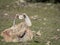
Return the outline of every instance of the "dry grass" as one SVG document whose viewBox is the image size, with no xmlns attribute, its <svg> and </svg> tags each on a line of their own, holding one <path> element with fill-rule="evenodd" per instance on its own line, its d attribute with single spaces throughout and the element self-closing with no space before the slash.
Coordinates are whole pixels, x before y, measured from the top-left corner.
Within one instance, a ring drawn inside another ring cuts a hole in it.
<svg viewBox="0 0 60 45">
<path fill-rule="evenodd" d="M 34 37 L 34 39 L 31 42 L 27 42 L 27 44 L 26 43 L 12 43 L 11 41 L 10 43 L 2 42 L 2 41 L 0 41 L 0 45 L 20 45 L 21 44 L 21 45 L 25 45 L 26 44 L 26 45 L 46 45 L 46 43 L 47 41 L 50 41 L 50 45 L 60 45 L 60 38 L 56 39 L 57 37 L 60 37 L 60 31 L 57 31 L 58 28 L 60 30 L 60 12 L 59 9 L 57 7 L 58 4 L 56 5 L 56 4 L 51 4 L 51 5 L 43 4 L 42 3 L 40 4 L 36 7 L 33 6 L 33 7 L 29 7 L 29 6 L 22 8 L 18 6 L 15 8 L 13 6 L 11 6 L 7 8 L 5 7 L 5 8 L 2 7 L 0 8 L 1 10 L 0 10 L 0 33 L 2 31 L 5 29 L 8 28 L 12 26 L 12 24 L 14 17 L 16 14 L 24 12 L 28 14 L 28 16 L 33 17 L 33 18 L 31 18 L 32 22 L 33 25 L 32 25 L 31 30 L 37 31 L 40 30 L 41 31 L 41 37 L 39 38 L 39 37 Z M 16 20 L 16 24 L 22 21 L 22 20 L 18 20 L 18 19 Z M 8 15 L 3 15 L 7 13 Z M 0 37 L 0 40 L 2 39 L 2 37 Z M 39 15 L 36 17 L 35 15 Z M 53 38 L 54 36 L 55 38 Z M 15 4 L 14 4 L 15 5 Z M 35 17 L 34 16 L 35 16 Z M 56 36 L 57 35 L 57 36 Z M 56 37 L 55 36 L 56 36 Z"/>
</svg>

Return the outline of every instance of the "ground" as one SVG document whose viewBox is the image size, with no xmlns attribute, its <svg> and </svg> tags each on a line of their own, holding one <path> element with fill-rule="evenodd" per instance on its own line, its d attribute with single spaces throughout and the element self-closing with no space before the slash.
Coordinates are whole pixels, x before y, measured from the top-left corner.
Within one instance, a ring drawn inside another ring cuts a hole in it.
<svg viewBox="0 0 60 45">
<path fill-rule="evenodd" d="M 49 45 L 46 43 L 50 42 L 50 45 L 60 45 L 60 10 L 58 5 L 60 5 L 60 4 L 57 4 L 45 3 L 31 4 L 28 5 L 24 7 L 22 6 L 17 5 L 13 2 L 14 3 L 9 4 L 10 2 L 9 1 L 6 3 L 2 5 L 2 3 L 0 5 L 0 32 L 1 32 L 5 29 L 11 27 L 13 23 L 14 17 L 16 14 L 24 13 L 28 13 L 27 14 L 30 18 L 32 22 L 32 26 L 31 27 L 30 26 L 31 30 L 35 31 L 39 31 L 39 29 L 41 33 L 41 37 L 40 38 L 36 37 L 34 37 L 34 38 L 31 42 L 21 43 L 14 43 L 10 42 L 8 43 L 1 41 L 2 37 L 0 35 L 0 45 L 21 45 L 19 44 L 24 45 Z M 17 19 L 16 22 L 16 24 L 21 22 L 22 20 Z M 0 2 L 1 2 L 1 1 L 0 0 Z M 3 2 L 4 3 L 4 0 Z"/>
</svg>

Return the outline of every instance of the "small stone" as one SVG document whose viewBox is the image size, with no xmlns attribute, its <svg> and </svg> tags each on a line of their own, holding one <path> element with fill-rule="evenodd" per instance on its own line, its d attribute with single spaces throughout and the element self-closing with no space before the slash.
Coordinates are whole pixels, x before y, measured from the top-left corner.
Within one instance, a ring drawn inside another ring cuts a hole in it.
<svg viewBox="0 0 60 45">
<path fill-rule="evenodd" d="M 48 19 L 44 18 L 45 21 Z"/>
<path fill-rule="evenodd" d="M 50 45 L 51 42 L 49 41 L 47 41 L 46 45 Z"/>
<path fill-rule="evenodd" d="M 33 16 L 36 17 L 38 17 L 38 15 Z"/>
<path fill-rule="evenodd" d="M 24 0 L 20 0 L 20 2 L 26 2 Z"/>
<path fill-rule="evenodd" d="M 39 36 L 41 36 L 41 34 L 40 29 L 36 34 Z"/>
<path fill-rule="evenodd" d="M 57 31 L 60 31 L 60 29 L 57 29 Z"/>
<path fill-rule="evenodd" d="M 7 13 L 3 14 L 6 16 L 9 14 Z"/>
<path fill-rule="evenodd" d="M 32 16 L 29 18 L 33 19 L 37 19 L 38 17 L 38 15 L 34 15 L 36 16 Z"/>
<path fill-rule="evenodd" d="M 5 6 L 8 7 L 9 7 L 9 5 Z"/>
<path fill-rule="evenodd" d="M 46 25 L 46 23 L 43 23 L 43 25 Z"/>
</svg>

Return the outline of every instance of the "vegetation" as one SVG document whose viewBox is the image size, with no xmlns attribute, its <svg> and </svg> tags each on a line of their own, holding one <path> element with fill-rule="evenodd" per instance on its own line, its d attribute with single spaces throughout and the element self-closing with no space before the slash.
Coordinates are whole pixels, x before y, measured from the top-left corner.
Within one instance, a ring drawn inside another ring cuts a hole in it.
<svg viewBox="0 0 60 45">
<path fill-rule="evenodd" d="M 46 44 L 49 40 L 50 41 L 50 45 L 60 45 L 60 8 L 59 10 L 60 5 L 59 7 L 60 4 L 44 3 L 36 3 L 23 6 L 17 4 L 16 1 L 12 0 L 7 1 L 9 0 L 0 0 L 0 32 L 7 28 L 11 27 L 13 22 L 14 16 L 17 14 L 23 13 L 27 13 L 31 20 L 33 25 L 32 24 L 31 30 L 37 31 L 40 30 L 41 32 L 41 37 L 40 38 L 36 37 L 34 37 L 34 38 L 31 42 L 21 43 L 17 42 L 15 43 L 11 42 L 9 43 L 1 41 L 2 37 L 0 35 L 0 45 L 21 45 L 19 44 L 24 45 L 48 45 Z M 16 24 L 21 22 L 21 20 L 17 19 L 16 22 Z M 35 19 L 34 17 L 35 15 Z M 17 2 L 18 2 L 18 1 L 17 0 Z M 20 4 L 20 3 L 19 2 L 19 4 Z M 32 17 L 34 18 L 31 18 Z"/>
</svg>

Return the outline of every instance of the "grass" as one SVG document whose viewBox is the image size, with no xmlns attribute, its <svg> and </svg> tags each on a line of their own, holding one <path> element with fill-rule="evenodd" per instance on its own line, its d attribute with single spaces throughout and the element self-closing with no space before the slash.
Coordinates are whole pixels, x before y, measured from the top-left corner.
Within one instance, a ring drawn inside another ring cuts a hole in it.
<svg viewBox="0 0 60 45">
<path fill-rule="evenodd" d="M 27 6 L 28 7 L 23 7 L 23 8 L 18 6 L 16 7 L 14 9 L 14 6 L 16 6 L 15 3 L 11 3 L 10 5 L 10 2 L 6 1 L 8 2 L 4 5 L 3 6 L 2 1 L 0 5 L 1 5 L 0 8 L 0 32 L 7 28 L 11 27 L 12 25 L 13 20 L 15 15 L 18 13 L 23 13 L 21 12 L 27 13 L 29 17 L 33 16 L 38 15 L 37 19 L 35 19 L 35 20 L 31 18 L 32 24 L 33 24 L 31 28 L 31 30 L 37 31 L 40 30 L 42 35 L 40 36 L 42 37 L 38 38 L 37 37 L 32 40 L 33 41 L 26 43 L 28 44 L 24 43 L 11 43 L 13 42 L 8 43 L 0 41 L 0 43 L 0 45 L 21 45 L 19 44 L 24 45 L 24 44 L 29 45 L 46 45 L 47 40 L 48 41 L 51 41 L 50 45 L 60 45 L 60 38 L 56 39 L 58 37 L 60 37 L 60 31 L 58 31 L 56 30 L 59 29 L 60 30 L 60 13 L 59 9 L 58 9 L 56 4 L 48 5 L 45 3 L 46 4 L 43 3 L 38 5 L 40 6 L 34 7 L 35 6 L 31 7 Z M 17 19 L 16 22 L 17 23 L 21 22 L 21 21 Z M 11 6 L 10 7 L 5 7 L 7 4 Z M 6 16 L 3 14 L 7 13 L 10 14 Z M 39 43 L 35 42 L 36 40 L 40 42 Z M 55 36 L 58 36 L 56 38 L 52 38 Z M 0 40 L 2 39 L 1 35 L 0 37 Z M 0 0 L 0 1 L 1 1 L 2 0 Z M 11 5 L 11 4 L 12 4 L 13 5 Z M 47 20 L 44 20 L 45 19 Z"/>
</svg>

